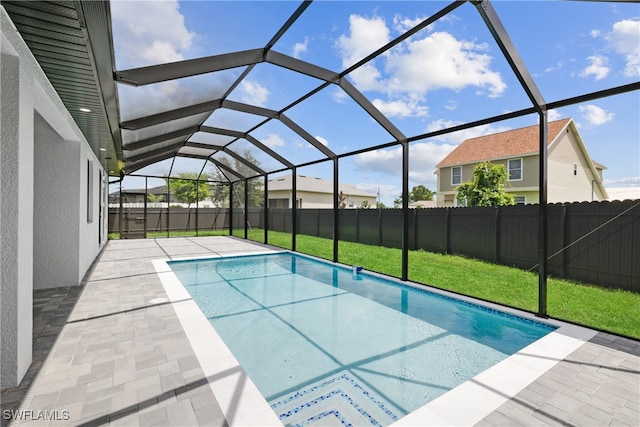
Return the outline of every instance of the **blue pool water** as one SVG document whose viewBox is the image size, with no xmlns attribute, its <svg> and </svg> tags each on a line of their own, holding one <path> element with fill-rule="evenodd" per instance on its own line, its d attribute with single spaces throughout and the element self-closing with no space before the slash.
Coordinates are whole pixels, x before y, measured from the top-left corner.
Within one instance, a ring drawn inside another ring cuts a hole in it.
<svg viewBox="0 0 640 427">
<path fill-rule="evenodd" d="M 388 425 L 495 364 L 552 331 L 553 327 L 370 275 L 288 252 L 275 254 L 170 262 L 169 265 L 285 425 Z"/>
</svg>

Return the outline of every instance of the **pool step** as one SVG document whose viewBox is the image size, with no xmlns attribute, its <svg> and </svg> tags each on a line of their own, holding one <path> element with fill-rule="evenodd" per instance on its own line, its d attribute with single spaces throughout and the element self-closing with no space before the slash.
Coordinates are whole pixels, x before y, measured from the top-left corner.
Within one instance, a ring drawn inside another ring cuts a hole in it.
<svg viewBox="0 0 640 427">
<path fill-rule="evenodd" d="M 270 402 L 271 406 L 284 424 L 288 426 L 360 426 L 367 425 L 384 427 L 391 424 L 399 418 L 390 410 L 390 406 L 382 398 L 367 390 L 353 375 L 345 371 L 319 381 L 304 388 Z"/>
</svg>

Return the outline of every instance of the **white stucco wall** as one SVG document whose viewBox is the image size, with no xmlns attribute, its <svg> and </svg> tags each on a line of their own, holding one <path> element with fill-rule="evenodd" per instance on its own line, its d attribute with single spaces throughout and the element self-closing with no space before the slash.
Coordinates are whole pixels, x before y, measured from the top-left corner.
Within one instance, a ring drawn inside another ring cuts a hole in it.
<svg viewBox="0 0 640 427">
<path fill-rule="evenodd" d="M 34 179 L 34 289 L 78 285 L 78 266 L 79 212 L 78 208 L 80 195 L 80 144 L 65 140 L 38 114 L 36 114 L 34 140 L 36 148 L 34 155 Z M 61 193 L 55 189 L 77 189 Z M 61 244 L 67 249 L 63 251 L 58 250 Z"/>
<path fill-rule="evenodd" d="M 98 216 L 100 163 L 7 15 L 4 8 L 0 7 L 1 54 L 0 69 L 0 205 L 0 281 L 1 343 L 0 386 L 15 386 L 21 381 L 31 362 L 32 342 L 32 297 L 34 288 L 78 285 L 105 242 L 98 243 L 98 227 L 107 228 L 104 223 L 100 224 Z M 86 160 L 91 160 L 94 171 L 93 222 L 87 222 L 86 209 Z"/>
<path fill-rule="evenodd" d="M 31 362 L 32 340 L 32 262 L 33 232 L 32 225 L 33 177 L 26 172 L 33 169 L 33 143 L 18 144 L 17 141 L 33 139 L 33 129 L 23 124 L 22 117 L 28 120 L 33 110 L 22 106 L 21 100 L 31 101 L 28 85 L 22 78 L 22 64 L 19 57 L 19 53 L 8 41 L 4 34 L 6 29 L 4 9 L 2 9 L 2 37 L 0 43 L 0 93 L 2 97 L 0 104 L 0 193 L 2 201 L 0 216 L 0 243 L 2 247 L 0 261 L 0 312 L 1 316 L 0 353 L 0 386 L 15 385 L 23 378 Z"/>
</svg>

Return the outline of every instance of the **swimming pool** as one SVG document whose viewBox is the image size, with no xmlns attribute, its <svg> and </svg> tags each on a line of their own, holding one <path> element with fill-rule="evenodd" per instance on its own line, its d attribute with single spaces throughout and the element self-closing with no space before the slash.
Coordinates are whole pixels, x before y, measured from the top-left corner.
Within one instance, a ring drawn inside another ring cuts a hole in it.
<svg viewBox="0 0 640 427">
<path fill-rule="evenodd" d="M 491 310 L 364 273 L 354 274 L 352 270 L 291 253 L 168 262 L 171 268 L 283 422 L 301 425 L 334 421 L 354 424 L 387 425 L 469 379 L 552 331 L 553 327 L 538 322 Z"/>
</svg>

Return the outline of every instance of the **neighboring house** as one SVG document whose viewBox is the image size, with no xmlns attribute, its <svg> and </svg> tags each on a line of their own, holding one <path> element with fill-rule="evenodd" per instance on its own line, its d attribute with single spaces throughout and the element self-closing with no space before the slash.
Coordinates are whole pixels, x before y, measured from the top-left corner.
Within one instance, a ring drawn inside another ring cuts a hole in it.
<svg viewBox="0 0 640 427">
<path fill-rule="evenodd" d="M 120 204 L 120 194 L 122 194 L 122 203 L 137 203 L 144 204 L 145 200 L 145 194 L 150 195 L 152 194 L 159 197 L 162 196 L 162 201 L 166 201 L 167 197 L 167 192 L 166 185 L 156 186 L 145 190 L 144 188 L 138 189 L 123 189 L 120 191 L 115 191 L 109 194 L 109 204 Z"/>
<path fill-rule="evenodd" d="M 493 164 L 501 164 L 506 167 L 509 177 L 506 190 L 515 196 L 517 204 L 539 203 L 539 127 L 537 125 L 465 140 L 437 165 L 437 182 L 438 206 L 456 206 L 457 187 L 462 183 L 471 180 L 474 167 L 478 162 L 489 161 Z M 608 198 L 602 179 L 603 165 L 591 159 L 574 122 L 570 117 L 548 123 L 548 154 L 547 199 L 549 203 L 563 202 L 600 201 Z"/>
<path fill-rule="evenodd" d="M 437 201 L 435 200 L 430 200 L 428 201 L 424 200 L 420 200 L 422 201 L 418 201 L 409 203 L 408 207 L 413 209 L 418 208 L 433 208 L 437 207 Z"/>
<path fill-rule="evenodd" d="M 334 205 L 333 182 L 319 178 L 301 175 L 297 175 L 296 184 L 296 206 L 299 208 L 320 208 L 333 209 Z M 268 180 L 268 206 L 271 208 L 288 208 L 292 207 L 292 174 Z M 339 190 L 344 197 L 344 208 L 361 208 L 366 201 L 369 207 L 376 208 L 376 195 L 365 192 L 347 184 L 339 184 Z"/>
<path fill-rule="evenodd" d="M 635 186 L 631 187 L 611 187 L 607 189 L 608 196 L 608 200 L 612 201 L 616 200 L 620 201 L 627 200 L 636 200 L 640 199 L 640 186 Z"/>
</svg>

